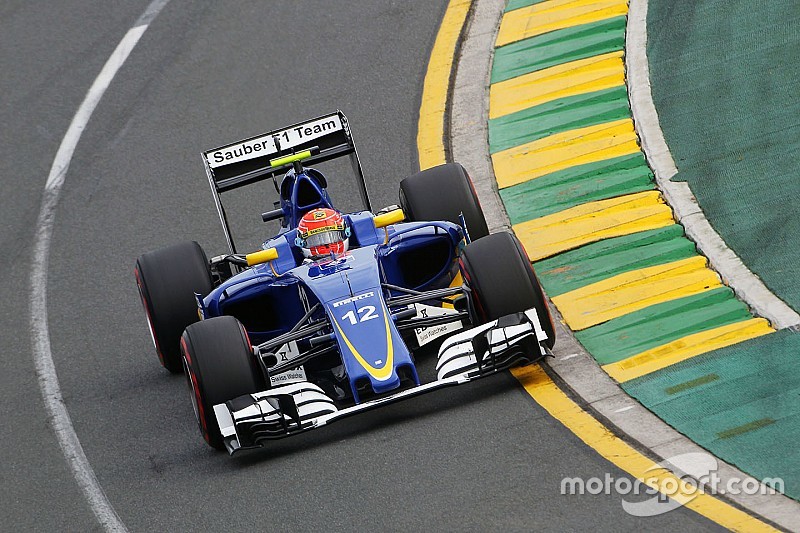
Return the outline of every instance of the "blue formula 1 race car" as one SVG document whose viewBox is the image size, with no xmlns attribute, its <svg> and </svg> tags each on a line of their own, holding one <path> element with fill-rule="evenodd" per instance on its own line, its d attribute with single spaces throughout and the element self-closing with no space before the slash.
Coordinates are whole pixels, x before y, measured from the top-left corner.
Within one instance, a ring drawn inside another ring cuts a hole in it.
<svg viewBox="0 0 800 533">
<path fill-rule="evenodd" d="M 524 249 L 511 233 L 490 234 L 469 176 L 459 164 L 451 163 L 420 172 L 401 181 L 399 203 L 373 214 L 363 174 L 346 116 L 338 112 L 203 153 L 205 167 L 230 252 L 209 259 L 197 242 L 185 242 L 142 255 L 136 262 L 135 276 L 155 347 L 163 366 L 172 372 L 185 372 L 201 434 L 212 447 L 234 452 L 321 426 L 347 416 L 391 402 L 487 376 L 516 365 L 537 362 L 554 346 L 554 329 L 543 294 Z M 271 178 L 280 197 L 274 210 L 261 214 L 264 221 L 281 220 L 280 232 L 255 253 L 237 253 L 220 197 L 223 192 Z M 365 210 L 344 214 L 334 209 L 324 174 L 309 166 L 345 156 L 351 158 Z M 440 343 L 435 380 L 421 381 L 415 359 L 421 347 L 435 340 Z"/>
</svg>

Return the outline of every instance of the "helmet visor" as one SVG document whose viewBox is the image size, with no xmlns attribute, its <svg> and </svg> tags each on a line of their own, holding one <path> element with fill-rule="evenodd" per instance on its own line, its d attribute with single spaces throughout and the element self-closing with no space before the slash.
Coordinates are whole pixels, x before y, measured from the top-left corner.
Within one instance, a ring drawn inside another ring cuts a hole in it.
<svg viewBox="0 0 800 533">
<path fill-rule="evenodd" d="M 345 232 L 340 230 L 331 230 L 311 235 L 305 239 L 306 245 L 309 248 L 327 245 L 338 242 L 344 241 L 346 237 Z"/>
</svg>

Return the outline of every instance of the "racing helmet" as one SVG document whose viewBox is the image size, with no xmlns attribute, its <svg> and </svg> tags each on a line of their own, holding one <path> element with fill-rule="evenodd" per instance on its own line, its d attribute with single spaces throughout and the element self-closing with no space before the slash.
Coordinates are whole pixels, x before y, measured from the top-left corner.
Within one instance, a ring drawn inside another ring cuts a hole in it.
<svg viewBox="0 0 800 533">
<path fill-rule="evenodd" d="M 302 250 L 305 257 L 316 258 L 332 254 L 337 255 L 345 253 L 348 249 L 349 237 L 351 233 L 345 219 L 341 213 L 333 209 L 327 208 L 316 208 L 304 214 L 298 225 L 296 243 Z"/>
</svg>

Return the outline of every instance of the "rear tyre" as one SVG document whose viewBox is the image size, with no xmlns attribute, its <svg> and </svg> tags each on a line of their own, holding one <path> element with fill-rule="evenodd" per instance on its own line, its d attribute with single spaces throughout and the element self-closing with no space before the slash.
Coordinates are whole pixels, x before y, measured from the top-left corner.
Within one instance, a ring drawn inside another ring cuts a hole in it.
<svg viewBox="0 0 800 533">
<path fill-rule="evenodd" d="M 400 204 L 409 220 L 414 221 L 447 221 L 458 224 L 460 223 L 459 215 L 463 212 L 471 239 L 476 240 L 487 235 L 489 231 L 474 187 L 464 167 L 457 163 L 449 163 L 422 171 L 401 181 L 400 186 Z"/>
<path fill-rule="evenodd" d="M 221 316 L 201 321 L 187 327 L 181 338 L 180 347 L 194 412 L 202 435 L 209 445 L 220 450 L 225 450 L 222 436 L 214 413 L 213 406 L 240 396 L 264 390 L 264 379 L 253 354 L 251 345 L 244 327 L 237 319 L 231 316 Z"/>
<path fill-rule="evenodd" d="M 536 310 L 548 338 L 545 344 L 551 349 L 555 342 L 555 330 L 543 292 L 527 255 L 518 239 L 510 233 L 500 232 L 471 243 L 464 250 L 460 259 L 460 267 L 465 280 L 472 291 L 473 313 L 482 324 L 505 315 L 524 311 L 531 308 Z"/>
<path fill-rule="evenodd" d="M 198 243 L 191 241 L 182 243 L 144 254 L 137 260 L 134 273 L 153 342 L 162 366 L 173 373 L 182 372 L 183 367 L 180 352 L 180 338 L 183 331 L 187 326 L 199 320 L 197 303 L 193 293 L 207 295 L 213 287 L 209 264 L 205 253 Z"/>
</svg>

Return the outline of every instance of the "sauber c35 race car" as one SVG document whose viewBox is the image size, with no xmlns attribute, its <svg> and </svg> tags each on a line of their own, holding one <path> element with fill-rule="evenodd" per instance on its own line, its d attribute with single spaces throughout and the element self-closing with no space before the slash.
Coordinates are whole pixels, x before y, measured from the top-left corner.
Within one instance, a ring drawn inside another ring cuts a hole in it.
<svg viewBox="0 0 800 533">
<path fill-rule="evenodd" d="M 203 160 L 229 251 L 210 260 L 197 242 L 185 242 L 141 255 L 136 263 L 135 276 L 153 342 L 162 365 L 172 373 L 185 372 L 201 433 L 210 446 L 232 453 L 322 426 L 349 415 L 448 386 L 461 384 L 521 364 L 534 363 L 550 352 L 555 340 L 553 324 L 543 294 L 523 246 L 509 233 L 490 234 L 469 176 L 461 165 L 451 163 L 420 172 L 400 182 L 399 204 L 373 213 L 363 173 L 346 116 L 338 112 L 205 152 Z M 237 252 L 221 199 L 222 193 L 270 178 L 281 198 L 275 209 L 262 214 L 263 221 L 281 220 L 280 232 L 252 254 Z M 335 213 L 324 174 L 309 166 L 348 155 L 351 160 L 365 210 L 345 214 Z M 303 222 L 327 219 L 329 212 L 337 220 L 331 227 L 348 245 L 321 255 L 309 253 L 315 230 Z M 440 341 L 435 380 L 421 381 L 415 360 L 423 345 Z"/>
</svg>

